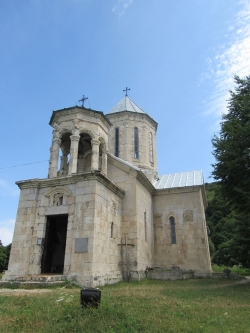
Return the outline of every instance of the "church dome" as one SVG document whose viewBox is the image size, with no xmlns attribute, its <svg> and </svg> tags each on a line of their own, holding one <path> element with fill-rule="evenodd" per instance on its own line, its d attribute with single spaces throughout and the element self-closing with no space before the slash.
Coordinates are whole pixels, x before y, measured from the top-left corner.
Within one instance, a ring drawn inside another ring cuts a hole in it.
<svg viewBox="0 0 250 333">
<path fill-rule="evenodd" d="M 138 106 L 126 95 L 119 103 L 110 110 L 107 114 L 112 114 L 126 111 L 139 113 L 144 114 L 146 114 L 146 112 L 145 112 Z"/>
</svg>

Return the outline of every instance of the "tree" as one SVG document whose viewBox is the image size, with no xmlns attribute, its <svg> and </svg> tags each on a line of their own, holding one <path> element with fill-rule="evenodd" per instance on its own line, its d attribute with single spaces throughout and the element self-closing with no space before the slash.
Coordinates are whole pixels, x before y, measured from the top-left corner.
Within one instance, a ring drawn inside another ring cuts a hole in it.
<svg viewBox="0 0 250 333">
<path fill-rule="evenodd" d="M 227 201 L 238 211 L 245 214 L 250 214 L 250 75 L 242 79 L 235 75 L 236 88 L 234 92 L 230 91 L 231 96 L 229 101 L 228 112 L 222 116 L 220 135 L 213 137 L 212 142 L 214 150 L 213 151 L 216 161 L 213 165 L 214 169 L 212 173 L 213 177 L 220 182 L 222 194 Z"/>
<path fill-rule="evenodd" d="M 2 244 L 1 239 L 0 241 L 0 272 L 1 272 L 5 269 L 6 265 L 7 257 L 6 253 L 5 248 Z"/>
<path fill-rule="evenodd" d="M 222 116 L 221 128 L 219 136 L 214 135 L 212 142 L 214 150 L 213 151 L 216 161 L 213 165 L 214 169 L 212 173 L 213 177 L 219 181 L 221 194 L 230 209 L 232 210 L 230 214 L 216 222 L 215 234 L 212 240 L 218 250 L 213 254 L 217 261 L 231 264 L 235 263 L 239 263 L 246 267 L 250 268 L 250 75 L 242 79 L 237 76 L 234 77 L 236 85 L 235 91 L 230 91 L 230 98 L 228 108 L 228 113 Z M 231 226 L 233 233 L 231 236 L 222 229 L 223 224 L 227 228 Z"/>
<path fill-rule="evenodd" d="M 224 198 L 221 192 L 221 187 L 218 182 L 210 183 L 211 184 L 206 183 L 206 190 L 208 202 L 208 206 L 206 210 L 206 217 L 207 223 L 209 230 L 209 239 L 210 251 L 212 262 L 221 265 L 233 266 L 235 264 L 239 264 L 238 255 L 236 259 L 237 252 L 232 253 L 230 247 L 232 238 L 235 236 L 235 231 L 238 224 L 238 216 L 236 213 Z"/>
<path fill-rule="evenodd" d="M 3 246 L 3 245 L 0 239 L 0 274 L 3 271 L 8 269 L 9 255 L 10 257 L 11 244 L 7 245 L 8 246 Z"/>
</svg>

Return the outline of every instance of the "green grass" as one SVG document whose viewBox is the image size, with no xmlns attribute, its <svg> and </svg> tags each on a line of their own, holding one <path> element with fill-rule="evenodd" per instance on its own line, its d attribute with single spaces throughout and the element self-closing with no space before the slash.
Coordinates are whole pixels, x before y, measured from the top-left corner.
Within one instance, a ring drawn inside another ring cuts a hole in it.
<svg viewBox="0 0 250 333">
<path fill-rule="evenodd" d="M 231 270 L 232 273 L 238 274 L 244 276 L 250 276 L 250 269 L 244 268 L 242 266 L 238 265 L 232 266 L 234 267 L 220 266 L 213 264 L 212 267 L 213 272 L 220 273 L 222 273 L 224 269 L 228 269 Z"/>
<path fill-rule="evenodd" d="M 79 302 L 80 288 L 69 289 L 65 288 L 52 289 L 47 292 L 38 294 L 28 294 L 21 296 L 22 289 L 19 296 L 14 296 L 10 289 L 9 295 L 0 294 L 0 332 L 37 332 L 41 333 L 60 332 L 82 332 L 86 333 L 93 332 L 116 333 L 151 332 L 155 333 L 164 332 L 177 332 L 194 333 L 198 332 L 231 333 L 245 333 L 250 332 L 249 318 L 250 302 L 250 284 L 239 284 L 235 280 L 221 279 L 195 279 L 191 280 L 171 281 L 156 281 L 144 280 L 139 283 L 133 282 L 129 284 L 121 283 L 100 288 L 102 293 L 101 305 L 99 309 L 82 309 Z"/>
</svg>

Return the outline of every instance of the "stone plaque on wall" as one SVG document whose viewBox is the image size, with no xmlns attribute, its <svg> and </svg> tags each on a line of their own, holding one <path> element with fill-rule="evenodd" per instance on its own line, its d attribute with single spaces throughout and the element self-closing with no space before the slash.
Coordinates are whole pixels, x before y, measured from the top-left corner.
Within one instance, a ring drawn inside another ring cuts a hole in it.
<svg viewBox="0 0 250 333">
<path fill-rule="evenodd" d="M 158 228 L 162 227 L 162 221 L 161 217 L 162 219 L 162 214 L 154 213 L 154 225 L 157 229 Z"/>
<path fill-rule="evenodd" d="M 88 252 L 88 238 L 76 238 L 75 241 L 75 253 L 84 253 Z"/>
<path fill-rule="evenodd" d="M 185 211 L 184 211 L 183 215 L 184 221 L 188 221 L 186 222 L 190 221 L 193 221 L 193 210 L 187 210 Z"/>
</svg>

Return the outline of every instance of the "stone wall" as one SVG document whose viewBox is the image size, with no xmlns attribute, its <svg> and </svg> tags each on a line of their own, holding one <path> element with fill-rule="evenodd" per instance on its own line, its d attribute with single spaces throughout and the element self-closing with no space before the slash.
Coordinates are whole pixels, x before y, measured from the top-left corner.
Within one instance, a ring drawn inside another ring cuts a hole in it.
<svg viewBox="0 0 250 333">
<path fill-rule="evenodd" d="M 154 196 L 154 220 L 155 238 L 154 263 L 165 269 L 169 269 L 173 266 L 177 266 L 185 270 L 194 270 L 202 272 L 211 272 L 211 267 L 208 243 L 204 209 L 200 187 L 193 188 L 162 190 L 164 191 L 157 191 Z M 175 218 L 176 244 L 172 244 L 171 239 L 171 229 L 169 220 L 171 216 Z"/>
<path fill-rule="evenodd" d="M 153 203 L 152 196 L 149 190 L 143 186 L 139 180 L 137 180 L 136 185 L 136 198 L 137 220 L 137 244 L 138 270 L 145 270 L 147 266 L 151 266 L 153 263 L 154 257 L 153 259 L 154 251 L 154 239 L 153 216 Z"/>
<path fill-rule="evenodd" d="M 174 266 L 169 269 L 170 270 L 158 269 L 151 270 L 147 272 L 146 271 L 146 276 L 148 279 L 159 280 L 175 280 L 186 279 L 203 277 L 207 277 L 211 276 L 211 273 L 204 273 L 198 272 L 191 270 L 182 270 L 178 267 Z"/>
</svg>

